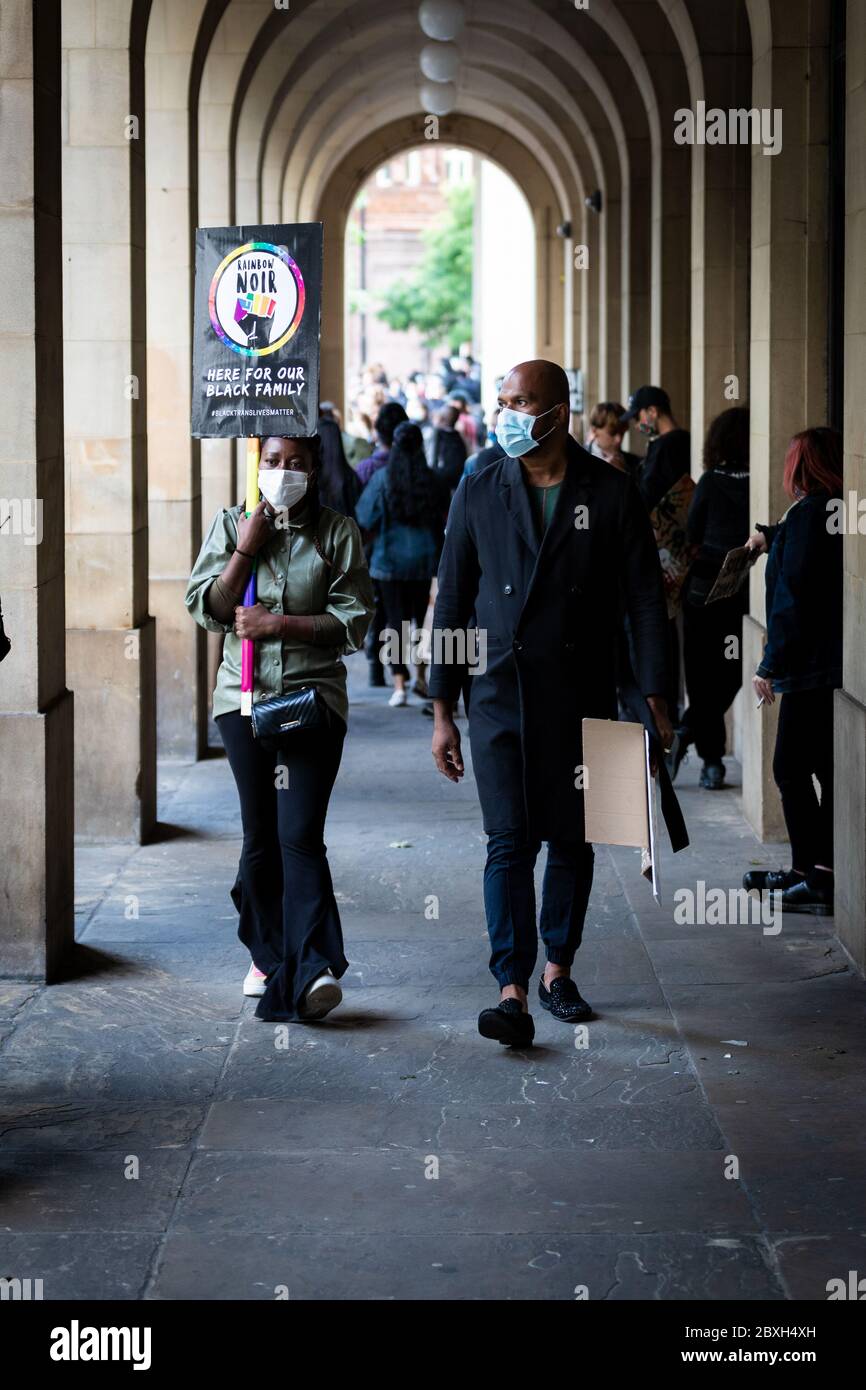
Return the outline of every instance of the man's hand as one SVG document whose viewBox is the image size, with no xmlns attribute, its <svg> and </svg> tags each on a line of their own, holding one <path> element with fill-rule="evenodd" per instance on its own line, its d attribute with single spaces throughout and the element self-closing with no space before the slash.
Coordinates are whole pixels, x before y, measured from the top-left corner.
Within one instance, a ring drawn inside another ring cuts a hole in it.
<svg viewBox="0 0 866 1390">
<path fill-rule="evenodd" d="M 254 606 L 248 607 L 239 606 L 235 608 L 234 631 L 238 637 L 248 640 L 258 640 L 278 636 L 281 632 L 281 615 L 271 613 L 258 601 Z"/>
<path fill-rule="evenodd" d="M 669 719 L 666 700 L 662 696 L 649 695 L 646 700 L 652 714 L 658 736 L 665 754 L 671 750 L 674 740 L 674 731 Z"/>
<path fill-rule="evenodd" d="M 756 675 L 754 675 L 752 679 L 753 688 L 758 698 L 759 702 L 763 702 L 772 705 L 775 700 L 775 695 L 771 681 L 766 678 Z"/>
<path fill-rule="evenodd" d="M 461 753 L 461 737 L 452 717 L 450 701 L 434 700 L 435 721 L 431 752 L 437 768 L 448 780 L 457 783 L 464 776 L 464 766 Z"/>
</svg>

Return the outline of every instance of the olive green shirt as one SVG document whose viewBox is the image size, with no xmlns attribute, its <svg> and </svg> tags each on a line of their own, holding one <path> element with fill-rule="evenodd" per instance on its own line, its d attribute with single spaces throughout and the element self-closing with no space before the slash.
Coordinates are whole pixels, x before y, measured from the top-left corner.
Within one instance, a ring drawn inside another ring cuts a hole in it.
<svg viewBox="0 0 866 1390">
<path fill-rule="evenodd" d="M 561 490 L 561 482 L 547 487 L 529 485 L 530 500 L 539 538 L 543 536 L 552 518 Z"/>
<path fill-rule="evenodd" d="M 376 605 L 359 530 L 355 521 L 323 506 L 316 526 L 319 543 L 332 568 L 321 557 L 315 548 L 308 507 L 275 531 L 256 558 L 257 600 L 271 612 L 301 616 L 331 613 L 345 626 L 345 642 L 340 646 L 313 645 L 294 639 L 270 638 L 256 641 L 254 701 L 314 685 L 334 712 L 347 721 L 346 669 L 340 655 L 361 648 Z M 213 702 L 213 717 L 241 709 L 241 640 L 230 625 L 217 621 L 208 610 L 207 595 L 215 579 L 222 574 L 237 545 L 237 524 L 245 508 L 240 505 L 216 513 L 190 577 L 185 603 L 196 622 L 206 630 L 225 634 L 223 658 L 218 673 Z"/>
</svg>

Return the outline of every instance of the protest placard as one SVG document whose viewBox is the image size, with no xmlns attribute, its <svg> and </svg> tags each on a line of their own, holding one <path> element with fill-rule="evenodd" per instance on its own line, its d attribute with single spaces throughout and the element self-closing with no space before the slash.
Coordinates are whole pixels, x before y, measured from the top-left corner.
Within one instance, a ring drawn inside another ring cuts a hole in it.
<svg viewBox="0 0 866 1390">
<path fill-rule="evenodd" d="M 208 438 L 306 436 L 316 433 L 318 415 L 321 293 L 323 246 L 322 223 L 199 228 L 196 234 L 196 263 L 192 397 L 192 436 Z"/>
<path fill-rule="evenodd" d="M 323 224 L 322 223 L 198 228 L 196 236 L 191 434 L 197 438 L 247 438 L 246 515 L 258 505 L 259 439 L 269 436 L 308 437 L 316 433 L 318 421 Z M 253 641 L 244 640 L 242 647 L 241 713 L 251 715 L 255 657 Z M 256 604 L 256 573 L 254 565 L 244 596 L 244 607 Z"/>
</svg>

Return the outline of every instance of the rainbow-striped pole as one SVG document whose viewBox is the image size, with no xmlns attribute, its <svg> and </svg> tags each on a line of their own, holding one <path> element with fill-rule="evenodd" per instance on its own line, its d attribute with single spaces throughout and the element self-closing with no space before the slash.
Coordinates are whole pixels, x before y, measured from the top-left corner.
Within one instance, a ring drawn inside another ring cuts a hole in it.
<svg viewBox="0 0 866 1390">
<path fill-rule="evenodd" d="M 255 642 L 244 639 L 242 643 L 241 672 L 241 714 L 250 717 L 252 712 L 255 661 Z M 246 515 L 249 516 L 258 504 L 260 498 L 258 480 L 260 457 L 260 442 L 258 438 L 249 438 L 247 442 L 246 465 Z M 244 597 L 244 606 L 253 606 L 256 602 L 256 566 L 254 561 Z"/>
</svg>

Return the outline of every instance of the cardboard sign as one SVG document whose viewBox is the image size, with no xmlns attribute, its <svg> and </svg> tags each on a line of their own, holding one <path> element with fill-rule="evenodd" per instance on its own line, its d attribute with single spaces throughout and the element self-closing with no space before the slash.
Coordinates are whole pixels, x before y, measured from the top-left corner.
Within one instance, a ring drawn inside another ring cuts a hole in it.
<svg viewBox="0 0 866 1390">
<path fill-rule="evenodd" d="M 318 419 L 321 292 L 323 249 L 322 223 L 197 229 L 191 433 L 195 437 L 216 438 L 313 435 Z"/>
<path fill-rule="evenodd" d="M 641 873 L 651 880 L 654 897 L 659 901 L 656 782 L 651 773 L 649 736 L 641 723 L 584 718 L 582 722 L 583 762 L 586 770 L 584 791 L 585 835 L 586 842 L 630 846 L 641 849 Z"/>
<path fill-rule="evenodd" d="M 669 619 L 676 618 L 681 604 L 681 592 L 698 548 L 688 540 L 687 523 L 688 510 L 695 490 L 695 484 L 689 474 L 683 474 L 670 488 L 650 515 L 660 561 Z"/>
<path fill-rule="evenodd" d="M 750 550 L 743 545 L 728 552 L 713 586 L 706 599 L 706 604 L 734 596 L 746 583 L 749 571 L 759 556 L 758 550 Z"/>
</svg>

